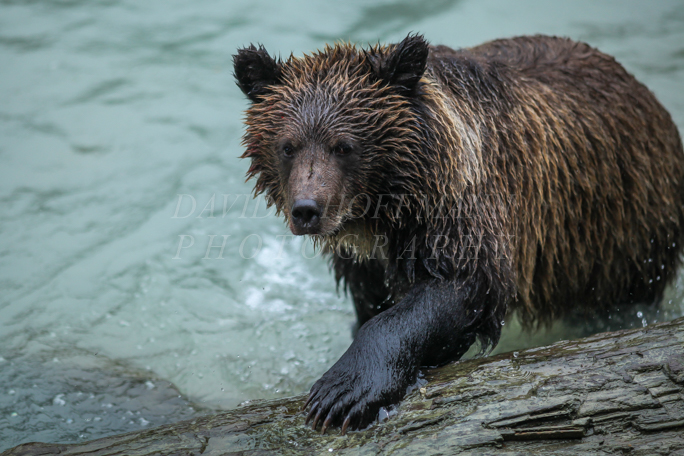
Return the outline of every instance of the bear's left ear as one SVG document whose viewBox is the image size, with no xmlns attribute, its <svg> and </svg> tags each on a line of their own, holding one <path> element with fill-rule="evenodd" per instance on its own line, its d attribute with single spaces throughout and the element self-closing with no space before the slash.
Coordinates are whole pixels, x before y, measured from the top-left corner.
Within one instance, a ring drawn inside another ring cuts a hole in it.
<svg viewBox="0 0 684 456">
<path fill-rule="evenodd" d="M 268 87 L 281 83 L 282 71 L 281 62 L 276 60 L 271 57 L 261 44 L 258 48 L 251 44 L 250 46 L 239 50 L 237 54 L 233 56 L 234 70 L 234 74 L 237 84 L 243 92 L 252 102 L 256 103 L 260 101 L 259 96 L 268 93 Z"/>
<path fill-rule="evenodd" d="M 413 94 L 426 68 L 429 51 L 429 45 L 422 35 L 414 34 L 409 34 L 404 40 L 394 46 L 389 53 L 381 57 L 372 50 L 366 54 L 369 59 L 375 75 L 405 95 Z"/>
</svg>

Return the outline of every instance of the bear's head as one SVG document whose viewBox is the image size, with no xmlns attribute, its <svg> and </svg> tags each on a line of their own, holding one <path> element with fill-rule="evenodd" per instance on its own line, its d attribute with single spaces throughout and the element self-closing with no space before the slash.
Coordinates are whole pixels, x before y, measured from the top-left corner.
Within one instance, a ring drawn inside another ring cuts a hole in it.
<svg viewBox="0 0 684 456">
<path fill-rule="evenodd" d="M 339 44 L 300 58 L 291 57 L 285 61 L 272 58 L 262 46 L 240 49 L 234 57 L 236 83 L 252 102 L 246 115 L 246 131 L 243 140 L 246 151 L 242 157 L 252 159 L 247 178 L 256 177 L 255 194 L 265 193 L 268 205 L 275 204 L 278 212 L 284 214 L 293 235 L 317 235 L 331 239 L 346 231 L 358 230 L 358 225 L 368 226 L 375 219 L 391 220 L 401 195 L 420 190 L 421 163 L 412 156 L 420 146 L 420 119 L 415 110 L 415 99 L 420 95 L 428 54 L 428 45 L 421 35 L 410 35 L 399 44 L 359 49 L 349 44 Z"/>
</svg>

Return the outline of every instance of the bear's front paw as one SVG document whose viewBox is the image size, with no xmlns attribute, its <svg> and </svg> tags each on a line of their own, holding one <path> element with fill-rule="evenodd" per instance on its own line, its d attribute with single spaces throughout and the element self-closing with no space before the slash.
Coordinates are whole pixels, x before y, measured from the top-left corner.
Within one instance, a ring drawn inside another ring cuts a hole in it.
<svg viewBox="0 0 684 456">
<path fill-rule="evenodd" d="M 316 429 L 320 424 L 322 434 L 331 426 L 342 425 L 341 432 L 343 436 L 348 429 L 361 429 L 375 420 L 381 407 L 397 403 L 405 394 L 407 385 L 411 383 L 411 376 L 381 363 L 369 363 L 349 362 L 348 356 L 343 356 L 336 364 L 313 385 L 308 399 L 304 407 L 311 405 L 306 421 L 307 425 L 312 420 L 312 429 Z"/>
</svg>

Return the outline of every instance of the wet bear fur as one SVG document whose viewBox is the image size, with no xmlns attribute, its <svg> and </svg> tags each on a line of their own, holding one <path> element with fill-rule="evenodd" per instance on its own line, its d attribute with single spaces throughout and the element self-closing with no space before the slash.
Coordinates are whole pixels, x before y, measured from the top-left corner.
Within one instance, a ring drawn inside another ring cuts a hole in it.
<svg viewBox="0 0 684 456">
<path fill-rule="evenodd" d="M 261 194 L 283 214 L 294 234 L 310 234 L 330 256 L 336 278 L 352 293 L 360 327 L 349 350 L 312 388 L 308 401 L 313 427 L 361 428 L 375 419 L 380 408 L 400 401 L 421 366 L 436 366 L 460 358 L 477 338 L 485 347 L 497 344 L 506 312 L 517 311 L 528 326 L 562 317 L 572 310 L 592 314 L 627 303 L 657 301 L 679 265 L 684 219 L 684 154 L 676 126 L 652 93 L 609 56 L 585 44 L 557 37 L 535 36 L 492 41 L 476 47 L 456 50 L 428 44 L 420 35 L 410 35 L 400 43 L 360 49 L 350 44 L 338 44 L 313 54 L 281 60 L 272 58 L 262 46 L 240 49 L 234 59 L 236 82 L 252 102 L 246 114 L 245 157 L 252 161 L 247 176 L 256 178 L 255 194 Z"/>
</svg>

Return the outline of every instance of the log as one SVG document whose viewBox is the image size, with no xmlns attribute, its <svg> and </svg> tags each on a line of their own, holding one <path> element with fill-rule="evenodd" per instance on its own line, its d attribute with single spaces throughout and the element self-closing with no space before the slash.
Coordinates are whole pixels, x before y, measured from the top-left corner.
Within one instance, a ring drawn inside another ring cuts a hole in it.
<svg viewBox="0 0 684 456">
<path fill-rule="evenodd" d="M 409 394 L 388 419 L 365 430 L 339 435 L 339 430 L 329 430 L 325 436 L 304 426 L 305 415 L 301 410 L 305 396 L 274 400 L 258 400 L 236 409 L 152 429 L 103 438 L 80 444 L 54 444 L 28 443 L 6 451 L 0 456 L 31 455 L 199 455 L 331 454 L 373 455 L 378 454 L 427 455 L 431 454 L 564 455 L 601 455 L 612 454 L 684 456 L 684 318 L 639 329 L 598 334 L 581 340 L 560 342 L 550 346 L 459 362 L 426 372 L 426 383 Z"/>
</svg>

